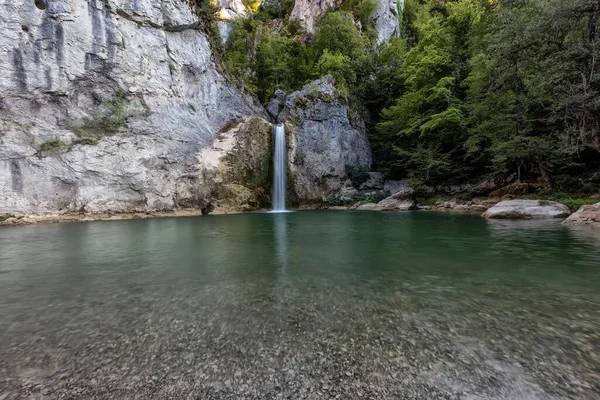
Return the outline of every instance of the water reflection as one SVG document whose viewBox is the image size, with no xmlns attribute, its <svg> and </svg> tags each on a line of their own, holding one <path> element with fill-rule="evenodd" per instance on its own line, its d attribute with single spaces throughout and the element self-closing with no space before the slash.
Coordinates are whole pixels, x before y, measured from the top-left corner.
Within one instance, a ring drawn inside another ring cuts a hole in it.
<svg viewBox="0 0 600 400">
<path fill-rule="evenodd" d="M 600 331 L 600 248 L 595 230 L 565 228 L 554 221 L 486 221 L 477 217 L 422 213 L 301 212 L 281 214 L 256 214 L 37 226 L 0 229 L 0 394 L 30 394 L 32 380 L 43 390 L 51 390 L 49 398 L 106 397 L 107 387 L 115 398 L 178 398 L 200 393 L 206 398 L 285 398 L 328 397 L 393 399 L 412 392 L 414 398 L 463 398 L 466 392 L 485 399 L 595 398 L 598 388 L 589 376 L 600 367 L 593 351 Z"/>
</svg>

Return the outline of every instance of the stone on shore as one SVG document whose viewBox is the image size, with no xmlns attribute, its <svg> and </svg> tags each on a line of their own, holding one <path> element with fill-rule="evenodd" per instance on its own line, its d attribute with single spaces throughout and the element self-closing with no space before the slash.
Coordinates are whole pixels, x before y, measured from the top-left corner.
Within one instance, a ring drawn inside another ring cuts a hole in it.
<svg viewBox="0 0 600 400">
<path fill-rule="evenodd" d="M 378 205 L 375 203 L 367 203 L 359 206 L 355 209 L 362 211 L 374 211 L 378 210 Z"/>
<path fill-rule="evenodd" d="M 529 219 L 560 218 L 567 218 L 570 214 L 569 208 L 564 205 L 556 202 L 543 200 L 510 200 L 500 202 L 483 213 L 483 217 L 493 219 Z"/>
<path fill-rule="evenodd" d="M 579 210 L 567 218 L 562 224 L 569 225 L 589 225 L 593 226 L 600 227 L 600 202 L 592 205 L 585 205 L 579 208 Z"/>
</svg>

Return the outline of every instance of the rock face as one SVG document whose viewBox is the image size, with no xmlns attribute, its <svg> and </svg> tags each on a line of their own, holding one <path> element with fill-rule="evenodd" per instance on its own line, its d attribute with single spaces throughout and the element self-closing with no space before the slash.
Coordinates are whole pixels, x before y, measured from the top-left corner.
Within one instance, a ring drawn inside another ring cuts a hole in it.
<svg viewBox="0 0 600 400">
<path fill-rule="evenodd" d="M 579 208 L 579 210 L 567 218 L 562 224 L 569 225 L 589 225 L 593 226 L 600 227 L 600 202 L 592 205 L 586 205 Z"/>
<path fill-rule="evenodd" d="M 404 0 L 375 0 L 376 6 L 372 19 L 377 33 L 377 45 L 393 37 L 399 36 L 400 32 L 400 16 L 399 10 L 404 9 Z M 296 0 L 294 7 L 291 13 L 291 17 L 299 20 L 308 33 L 315 33 L 316 23 L 319 19 L 326 11 L 331 9 L 335 10 L 342 4 L 342 0 L 319 0 L 315 1 L 309 0 Z"/>
<path fill-rule="evenodd" d="M 400 21 L 399 10 L 404 9 L 404 0 L 376 0 L 377 6 L 373 16 L 373 20 L 375 24 L 375 28 L 377 33 L 377 43 L 379 44 L 393 37 L 399 36 L 400 32 Z"/>
<path fill-rule="evenodd" d="M 384 199 L 377 204 L 377 209 L 385 211 L 391 211 L 393 210 L 404 211 L 416 209 L 415 190 L 408 185 L 404 184 L 395 187 L 392 195 Z M 388 183 L 388 187 L 393 186 Z"/>
<path fill-rule="evenodd" d="M 225 125 L 247 120 L 256 115 L 266 117 L 264 110 L 228 83 L 217 70 L 202 24 L 185 0 L 100 0 L 78 1 L 56 0 L 14 0 L 0 2 L 0 69 L 0 194 L 0 212 L 39 213 L 62 211 L 149 211 L 204 206 L 214 199 L 222 203 L 233 191 L 243 197 L 239 204 L 259 204 L 265 193 L 251 195 L 238 187 L 226 187 L 216 194 L 206 182 L 214 171 L 206 168 L 210 151 L 222 144 L 214 137 Z M 248 160 L 246 153 L 256 148 L 242 148 L 241 143 L 266 140 L 263 123 L 250 122 L 257 129 L 254 136 L 247 132 L 226 130 L 222 135 L 230 152 L 217 151 L 219 160 L 227 159 L 226 165 L 236 165 L 230 157 L 239 157 L 244 167 L 261 163 Z M 251 183 L 243 185 L 249 174 L 245 172 L 234 183 L 253 191 Z M 262 160 L 267 141 L 261 143 L 256 157 Z M 226 172 L 218 172 L 214 180 L 225 179 Z M 225 168 L 208 163 L 217 170 Z"/>
<path fill-rule="evenodd" d="M 482 216 L 493 219 L 520 219 L 543 218 L 567 218 L 570 214 L 569 208 L 564 205 L 553 201 L 537 200 L 510 200 L 503 201 L 488 209 Z"/>
<path fill-rule="evenodd" d="M 341 4 L 342 0 L 295 0 L 294 7 L 289 18 L 298 19 L 301 23 L 308 33 L 314 33 L 315 29 L 315 25 L 319 18 L 329 9 L 336 9 Z"/>
<path fill-rule="evenodd" d="M 216 138 L 211 145 L 203 149 L 198 156 L 198 184 L 193 191 L 187 194 L 187 198 L 211 199 L 210 206 L 215 207 L 243 210 L 250 210 L 269 207 L 271 182 L 270 178 L 272 146 L 272 125 L 261 118 L 255 118 L 249 121 L 240 123 L 218 134 Z"/>
<path fill-rule="evenodd" d="M 364 191 L 365 190 L 382 190 L 384 187 L 384 177 L 382 173 L 376 172 L 368 172 L 369 178 L 365 182 L 360 185 L 359 189 Z"/>
<path fill-rule="evenodd" d="M 286 122 L 286 133 L 288 137 L 289 190 L 292 196 L 301 202 L 326 201 L 333 197 L 342 187 L 348 178 L 346 166 L 363 166 L 369 168 L 372 162 L 370 146 L 362 119 L 358 116 L 336 90 L 330 78 L 323 78 L 307 85 L 301 90 L 287 96 L 284 109 L 278 116 L 279 123 Z"/>
<path fill-rule="evenodd" d="M 216 2 L 219 9 L 218 16 L 217 14 L 218 21 L 217 23 L 223 43 L 227 41 L 230 35 L 232 28 L 232 21 L 236 18 L 240 18 L 248 16 L 248 11 L 241 0 L 219 0 Z"/>
</svg>

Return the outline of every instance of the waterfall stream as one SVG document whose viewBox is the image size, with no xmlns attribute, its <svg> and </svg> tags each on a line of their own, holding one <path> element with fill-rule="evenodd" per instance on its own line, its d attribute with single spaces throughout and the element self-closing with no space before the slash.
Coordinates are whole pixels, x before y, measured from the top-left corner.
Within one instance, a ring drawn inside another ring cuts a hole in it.
<svg viewBox="0 0 600 400">
<path fill-rule="evenodd" d="M 273 199 L 272 203 L 273 207 L 273 211 L 285 211 L 286 205 L 286 163 L 287 159 L 286 152 L 286 142 L 284 124 L 274 126 L 274 170 L 273 193 Z"/>
</svg>

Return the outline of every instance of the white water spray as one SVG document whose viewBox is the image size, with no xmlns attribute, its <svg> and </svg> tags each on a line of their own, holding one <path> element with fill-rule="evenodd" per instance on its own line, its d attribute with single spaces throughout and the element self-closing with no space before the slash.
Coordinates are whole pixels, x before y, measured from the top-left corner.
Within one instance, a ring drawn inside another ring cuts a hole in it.
<svg viewBox="0 0 600 400">
<path fill-rule="evenodd" d="M 286 164 L 287 160 L 286 151 L 286 142 L 284 124 L 274 126 L 274 170 L 273 193 L 273 211 L 285 211 L 286 203 Z"/>
</svg>

